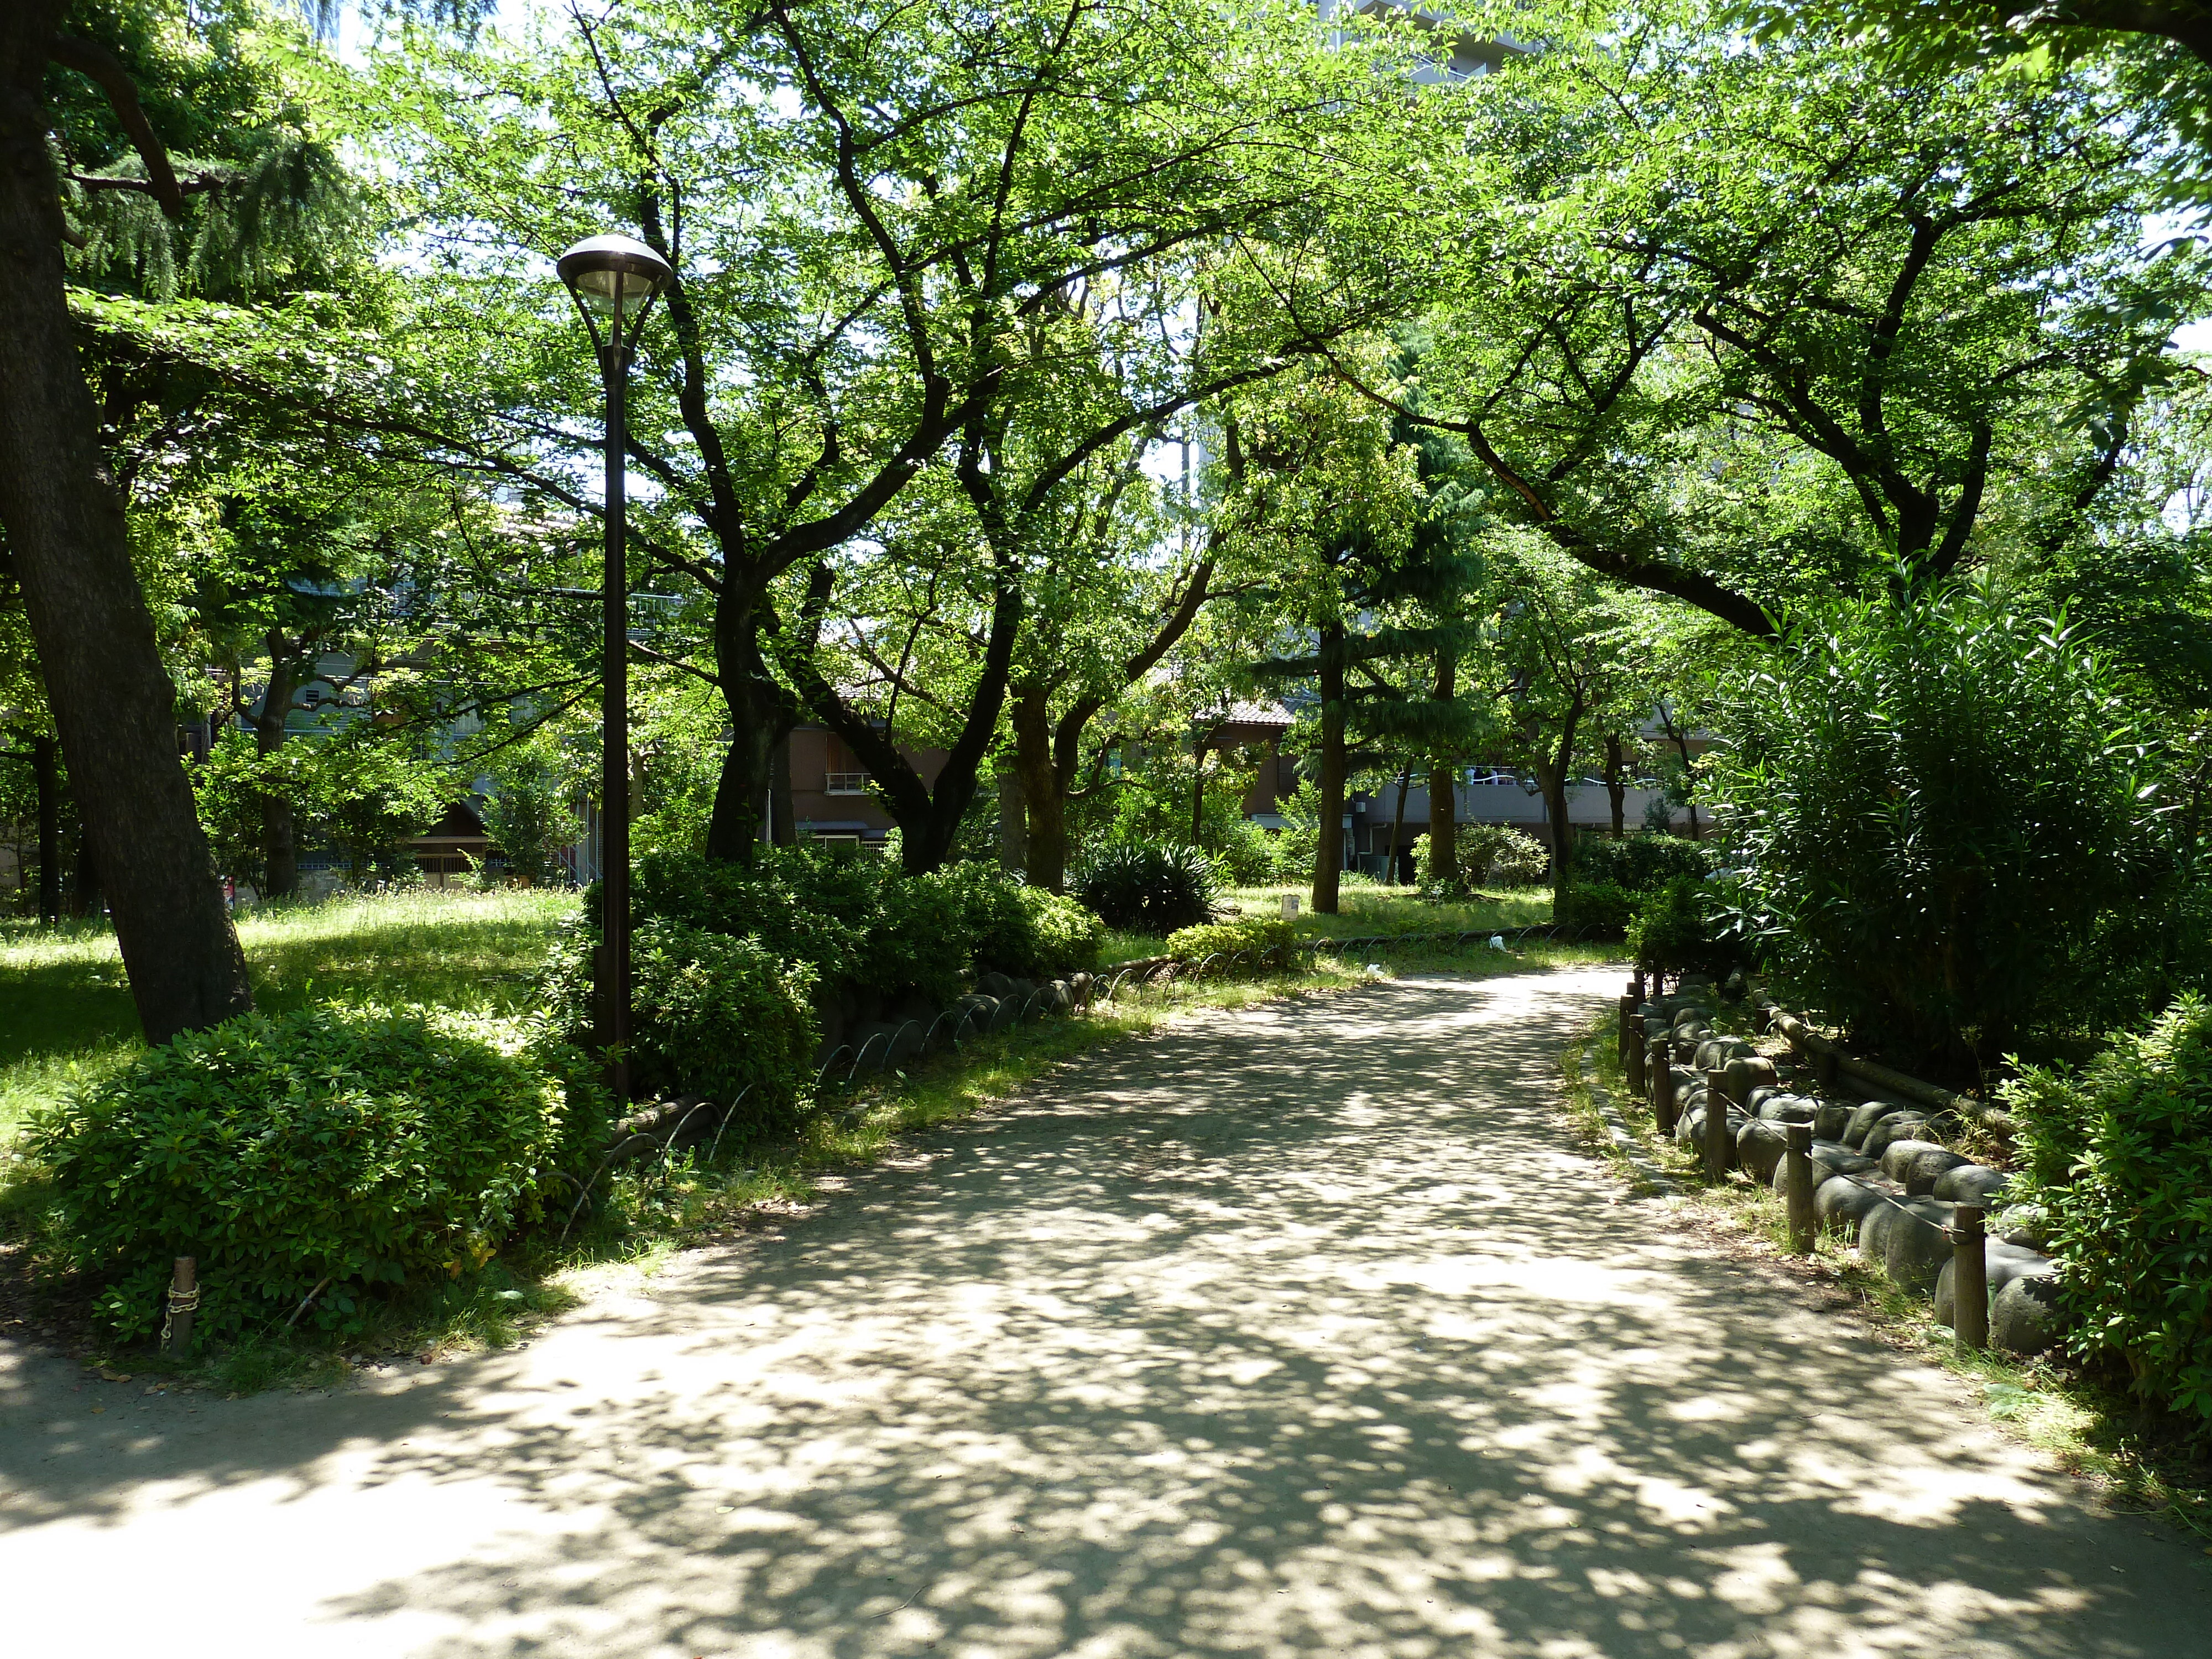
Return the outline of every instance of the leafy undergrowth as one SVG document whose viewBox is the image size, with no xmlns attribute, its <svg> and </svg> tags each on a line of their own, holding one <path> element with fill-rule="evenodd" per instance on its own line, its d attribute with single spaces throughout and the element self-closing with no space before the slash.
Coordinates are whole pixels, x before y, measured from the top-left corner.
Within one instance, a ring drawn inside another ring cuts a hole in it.
<svg viewBox="0 0 2212 1659">
<path fill-rule="evenodd" d="M 1881 1340 L 1923 1362 L 1941 1365 L 1976 1391 L 1990 1419 L 2051 1455 L 2061 1468 L 2098 1483 L 2113 1510 L 2165 1519 L 2212 1545 L 2212 1473 L 2172 1422 L 2147 1419 L 2124 1389 L 2124 1378 L 2087 1368 L 2061 1354 L 2029 1358 L 1960 1350 L 1950 1328 L 1935 1322 L 1932 1301 L 1895 1284 L 1881 1268 L 1862 1262 L 1850 1238 L 1823 1231 L 1810 1257 L 1790 1249 L 1784 1205 L 1771 1190 L 1736 1170 L 1718 1185 L 1706 1181 L 1698 1157 L 1657 1133 L 1647 1105 L 1627 1094 L 1617 1047 L 1617 1014 L 1609 1009 L 1563 1055 L 1571 1123 L 1613 1160 L 1617 1158 L 1593 1095 L 1603 1091 L 1652 1160 L 1684 1189 L 1673 1204 L 1678 1216 L 1705 1224 L 1747 1257 L 1820 1287 L 1826 1306 L 1850 1311 Z M 1578 1086 L 1587 1103 L 1573 1105 Z"/>
</svg>

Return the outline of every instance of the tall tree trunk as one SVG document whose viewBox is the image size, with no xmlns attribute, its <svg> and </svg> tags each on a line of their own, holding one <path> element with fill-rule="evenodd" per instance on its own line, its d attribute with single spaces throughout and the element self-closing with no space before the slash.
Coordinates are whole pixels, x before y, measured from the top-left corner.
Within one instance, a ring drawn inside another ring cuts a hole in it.
<svg viewBox="0 0 2212 1659">
<path fill-rule="evenodd" d="M 265 791 L 261 796 L 264 897 L 289 899 L 298 891 L 296 822 L 289 796 Z M 265 759 L 276 754 L 287 739 L 289 717 L 296 688 L 300 663 L 281 635 L 272 631 L 267 641 L 270 657 L 270 677 L 259 713 L 253 717 L 257 752 Z"/>
<path fill-rule="evenodd" d="M 714 860 L 750 866 L 761 842 L 762 819 L 771 787 L 779 743 L 787 738 L 794 713 L 781 686 L 775 681 L 759 647 L 757 610 L 731 580 L 716 597 L 714 631 L 717 676 L 733 734 L 719 776 L 707 836 L 706 855 Z"/>
<path fill-rule="evenodd" d="M 33 739 L 32 754 L 36 797 L 38 860 L 39 865 L 38 913 L 42 924 L 58 924 L 61 912 L 60 799 L 57 740 L 47 736 Z"/>
<path fill-rule="evenodd" d="M 175 692 L 161 657 L 151 617 L 132 567 L 124 509 L 98 441 L 97 415 L 76 353 L 64 292 L 61 220 L 42 92 L 50 42 L 66 10 L 60 0 L 22 0 L 0 10 L 0 260 L 10 306 L 0 344 L 0 510 L 76 799 L 107 894 L 143 1035 L 154 1043 L 251 1009 L 250 983 L 176 748 Z"/>
<path fill-rule="evenodd" d="M 994 773 L 999 817 L 999 861 L 1002 870 L 1026 873 L 1028 860 L 1025 793 L 1018 770 L 1010 762 Z"/>
<path fill-rule="evenodd" d="M 1401 771 L 1389 845 L 1386 856 L 1386 885 L 1398 885 L 1399 848 L 1402 834 L 1413 764 L 1408 761 Z"/>
<path fill-rule="evenodd" d="M 1339 914 L 1343 843 L 1343 824 L 1346 776 L 1344 627 L 1337 624 L 1322 629 L 1318 655 L 1318 677 L 1321 696 L 1321 763 L 1317 786 L 1320 817 L 1310 907 L 1316 914 Z"/>
<path fill-rule="evenodd" d="M 1012 700 L 1012 719 L 1015 738 L 1015 769 L 1020 781 L 1027 819 L 1026 878 L 1029 884 L 1057 893 L 1064 890 L 1068 849 L 1066 805 L 1072 779 L 1057 763 L 1048 694 L 1042 687 L 1024 687 Z"/>
<path fill-rule="evenodd" d="M 1626 753 L 1619 733 L 1609 733 L 1606 739 L 1605 781 L 1609 798 L 1612 836 L 1615 840 L 1625 839 L 1625 779 Z"/>
<path fill-rule="evenodd" d="M 1429 770 L 1430 848 L 1431 875 L 1445 893 L 1461 891 L 1456 851 L 1456 757 L 1436 757 Z M 1439 652 L 1431 693 L 1432 701 L 1450 702 L 1455 697 L 1456 653 L 1449 648 Z"/>
</svg>

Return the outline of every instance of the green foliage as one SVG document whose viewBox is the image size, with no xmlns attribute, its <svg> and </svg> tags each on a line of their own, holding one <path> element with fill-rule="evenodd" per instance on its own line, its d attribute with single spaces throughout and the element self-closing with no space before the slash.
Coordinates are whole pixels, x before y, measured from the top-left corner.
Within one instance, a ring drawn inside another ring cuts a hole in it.
<svg viewBox="0 0 2212 1659">
<path fill-rule="evenodd" d="M 2069 1346 L 2078 1355 L 2116 1354 L 2127 1361 L 2136 1394 L 2192 1419 L 2200 1436 L 2212 1435 L 2212 1004 L 2185 994 L 2142 1034 L 2119 1036 L 2078 1075 L 2029 1066 L 2003 1089 L 2003 1097 L 2016 1118 L 2027 1172 L 2020 1200 L 2043 1205 L 2047 1213 L 2063 1308 L 2070 1318 Z"/>
<path fill-rule="evenodd" d="M 1508 824 L 1481 823 L 1458 825 L 1455 836 L 1462 881 L 1468 887 L 1533 885 L 1542 880 L 1550 863 L 1549 851 L 1539 838 Z"/>
<path fill-rule="evenodd" d="M 331 737 L 297 735 L 264 755 L 251 734 L 233 727 L 221 733 L 205 764 L 192 774 L 199 815 L 222 872 L 257 888 L 264 884 L 262 799 L 270 795 L 289 800 L 303 844 L 322 844 L 340 854 L 352 879 L 397 866 L 396 844 L 433 823 L 445 805 L 450 781 L 445 769 L 365 728 Z"/>
<path fill-rule="evenodd" d="M 638 927 L 633 938 L 635 1076 L 648 1094 L 695 1093 L 734 1107 L 738 1133 L 786 1130 L 796 1125 L 805 1102 L 805 1086 L 819 1036 L 811 1002 L 817 975 L 811 964 L 782 961 L 755 939 L 731 937 L 664 920 L 651 920 Z"/>
<path fill-rule="evenodd" d="M 530 885 L 543 885 L 556 879 L 561 870 L 558 854 L 574 842 L 580 825 L 568 805 L 567 782 L 555 758 L 536 744 L 526 744 L 506 751 L 495 772 L 494 790 L 483 805 L 482 818 L 489 835 L 502 853 L 508 872 Z"/>
<path fill-rule="evenodd" d="M 1105 924 L 1074 900 L 1030 886 L 992 866 L 977 862 L 953 865 L 930 876 L 908 878 L 936 884 L 956 897 L 963 916 L 969 960 L 975 970 L 996 970 L 1015 977 L 1048 979 L 1095 968 L 1104 945 Z"/>
<path fill-rule="evenodd" d="M 1692 876 L 1677 874 L 1639 902 L 1626 933 L 1632 957 L 1641 970 L 1669 975 L 1699 974 L 1718 980 L 1737 964 L 1738 954 L 1704 885 Z"/>
<path fill-rule="evenodd" d="M 1279 800 L 1279 810 L 1285 823 L 1273 838 L 1273 877 L 1279 881 L 1304 882 L 1312 878 L 1319 848 L 1320 792 L 1315 779 L 1303 777 L 1293 790 Z"/>
<path fill-rule="evenodd" d="M 1555 919 L 1561 926 L 1579 929 L 1585 937 L 1621 938 L 1626 935 L 1637 912 L 1638 895 L 1613 883 L 1577 881 L 1571 884 L 1559 906 Z"/>
<path fill-rule="evenodd" d="M 1095 851 L 1074 874 L 1073 884 L 1076 897 L 1112 929 L 1165 934 L 1182 927 L 1201 925 L 1212 920 L 1217 883 L 1213 863 L 1196 848 L 1112 842 Z"/>
<path fill-rule="evenodd" d="M 517 1229 L 540 1218 L 605 1131 L 605 1106 L 583 1055 L 519 1023 L 426 1009 L 323 1006 L 286 1014 L 252 1013 L 136 1054 L 125 1066 L 33 1116 L 24 1140 L 27 1156 L 50 1176 L 65 1265 L 99 1281 L 98 1318 L 124 1339 L 156 1330 L 173 1256 L 197 1255 L 201 1281 L 200 1329 L 222 1334 L 285 1318 L 319 1283 L 327 1285 L 303 1319 L 320 1329 L 360 1329 L 367 1293 L 480 1266 Z"/>
<path fill-rule="evenodd" d="M 1638 893 L 1656 891 L 1679 879 L 1699 880 L 1713 868 L 1710 849 L 1703 842 L 1676 836 L 1646 833 L 1616 840 L 1609 836 L 1577 835 L 1574 862 L 1577 878 L 1613 884 Z"/>
<path fill-rule="evenodd" d="M 1243 951 L 1269 952 L 1295 945 L 1298 937 L 1294 924 L 1279 917 L 1249 917 L 1181 928 L 1167 937 L 1164 952 L 1180 960 L 1196 962 L 1215 954 L 1231 954 Z"/>
<path fill-rule="evenodd" d="M 1912 1060 L 1998 1053 L 2033 1031 L 2079 1021 L 2108 975 L 2097 941 L 2100 917 L 2144 904 L 2166 866 L 2157 789 L 2101 663 L 2058 623 L 2025 618 L 1990 594 L 1961 588 L 1905 605 L 1848 605 L 1828 624 L 1792 635 L 1765 671 L 1734 689 L 1718 720 L 1726 743 L 1713 760 L 1713 786 L 1725 833 L 1744 865 L 1745 926 L 1754 948 L 1819 1006 Z"/>
</svg>

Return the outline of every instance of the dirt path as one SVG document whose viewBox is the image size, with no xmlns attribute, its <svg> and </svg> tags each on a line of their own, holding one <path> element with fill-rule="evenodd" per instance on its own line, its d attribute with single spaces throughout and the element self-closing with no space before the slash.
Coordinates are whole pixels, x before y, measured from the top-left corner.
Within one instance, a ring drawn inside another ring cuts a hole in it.
<svg viewBox="0 0 2212 1659">
<path fill-rule="evenodd" d="M 1914 1369 L 1629 1203 L 1563 1136 L 1552 1111 L 1559 1047 L 1615 987 L 1615 975 L 1580 971 L 1478 982 L 1419 981 L 1266 1008 L 1129 1044 L 1076 1066 L 1029 1103 L 939 1135 L 776 1237 L 690 1257 L 638 1297 L 594 1304 L 526 1349 L 384 1378 L 337 1398 L 279 1396 L 191 1408 L 0 1347 L 0 1627 L 12 1652 L 82 1656 L 2174 1656 L 2212 1654 L 2212 1560 L 2139 1521 L 2091 1513 L 2077 1490 L 1988 1428 L 1942 1374 Z"/>
</svg>

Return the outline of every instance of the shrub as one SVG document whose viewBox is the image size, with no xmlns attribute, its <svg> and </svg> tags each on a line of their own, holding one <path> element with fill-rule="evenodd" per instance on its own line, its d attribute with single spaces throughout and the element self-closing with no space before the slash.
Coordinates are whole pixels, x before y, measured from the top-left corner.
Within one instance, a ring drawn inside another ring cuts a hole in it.
<svg viewBox="0 0 2212 1659">
<path fill-rule="evenodd" d="M 1577 881 L 1570 885 L 1555 921 L 1563 927 L 1571 927 L 1591 937 L 1618 938 L 1625 936 L 1636 912 L 1638 896 L 1613 884 Z"/>
<path fill-rule="evenodd" d="M 118 1072 L 33 1117 L 26 1152 L 52 1176 L 59 1235 L 69 1266 L 101 1282 L 96 1317 L 125 1340 L 157 1328 L 174 1256 L 199 1259 L 201 1330 L 216 1335 L 289 1316 L 318 1284 L 326 1285 L 304 1318 L 319 1329 L 358 1330 L 367 1291 L 480 1267 L 517 1228 L 541 1218 L 604 1133 L 606 1112 L 585 1057 L 526 1026 L 436 1010 L 321 1007 L 285 1014 L 251 1013 L 142 1052 Z"/>
<path fill-rule="evenodd" d="M 1626 933 L 1631 954 L 1639 970 L 1671 975 L 1698 974 L 1721 980 L 1737 963 L 1737 953 L 1733 940 L 1724 936 L 1712 902 L 1698 880 L 1679 875 L 1639 903 Z"/>
<path fill-rule="evenodd" d="M 1232 884 L 1243 886 L 1265 884 L 1275 879 L 1279 866 L 1277 834 L 1249 819 L 1242 819 L 1221 836 L 1218 860 Z"/>
<path fill-rule="evenodd" d="M 1468 887 L 1485 885 L 1528 886 L 1542 879 L 1551 862 L 1546 844 L 1531 835 L 1507 825 L 1480 823 L 1458 825 L 1455 836 L 1462 883 Z"/>
<path fill-rule="evenodd" d="M 1958 1066 L 2004 1052 L 2027 1033 L 2073 1023 L 2108 977 L 2094 943 L 2106 913 L 2156 903 L 2141 885 L 2159 872 L 2161 804 L 2140 775 L 2142 754 L 2101 664 L 2057 624 L 2018 616 L 1981 591 L 1951 590 L 1898 609 L 1870 602 L 1844 607 L 1826 627 L 1797 632 L 1779 648 L 1772 668 L 1741 686 L 1718 717 L 1723 744 L 1709 763 L 1723 832 L 1747 870 L 1745 925 L 1763 958 L 1856 1033 L 1878 1035 L 1905 1062 Z"/>
<path fill-rule="evenodd" d="M 1607 883 L 1639 893 L 1657 891 L 1678 878 L 1698 880 L 1711 872 L 1713 860 L 1705 843 L 1672 836 L 1643 833 L 1620 839 L 1599 836 L 1577 836 L 1573 871 L 1577 879 Z"/>
<path fill-rule="evenodd" d="M 2026 1185 L 2014 1198 L 2045 1209 L 2062 1306 L 2071 1318 L 2070 1346 L 2078 1355 L 2116 1354 L 2126 1360 L 2136 1394 L 2196 1419 L 2199 1434 L 2212 1434 L 2212 1004 L 2185 994 L 2142 1035 L 2119 1036 L 2078 1075 L 2029 1066 L 2002 1091 L 2017 1123 Z"/>
<path fill-rule="evenodd" d="M 1096 851 L 1077 872 L 1073 884 L 1076 896 L 1110 928 L 1162 934 L 1212 920 L 1216 880 L 1212 861 L 1188 846 L 1164 848 L 1134 842 L 1109 842 Z"/>
<path fill-rule="evenodd" d="M 1103 955 L 1106 929 L 1103 920 L 1075 900 L 1035 888 L 1018 889 L 1029 910 L 1035 937 L 1035 952 L 1018 974 L 1027 977 L 1052 978 L 1097 969 Z"/>
<path fill-rule="evenodd" d="M 491 840 L 500 847 L 507 871 L 530 885 L 543 885 L 557 880 L 564 874 L 559 854 L 574 841 L 580 826 L 568 803 L 567 785 L 554 757 L 533 744 L 510 750 L 495 769 L 494 791 L 483 802 L 481 818 Z"/>
<path fill-rule="evenodd" d="M 639 927 L 633 938 L 633 1059 L 635 1080 L 647 1093 L 696 1093 L 736 1109 L 733 1126 L 753 1130 L 787 1129 L 796 1126 L 805 1102 L 805 1085 L 820 1036 L 811 1002 L 817 975 L 810 964 L 781 961 L 757 940 L 728 937 L 657 919 Z"/>
<path fill-rule="evenodd" d="M 1096 966 L 1103 945 L 1104 927 L 1098 918 L 1075 901 L 1024 884 L 1017 877 L 989 865 L 971 863 L 951 866 L 931 875 L 909 879 L 937 886 L 954 898 L 961 911 L 965 955 L 975 970 L 996 970 L 1018 977 L 1050 978 Z"/>
<path fill-rule="evenodd" d="M 1263 953 L 1297 943 L 1297 932 L 1292 923 L 1281 918 L 1241 918 L 1234 921 L 1200 925 L 1180 929 L 1169 936 L 1164 946 L 1165 953 L 1182 960 L 1198 962 L 1212 955 L 1251 951 Z"/>
</svg>

